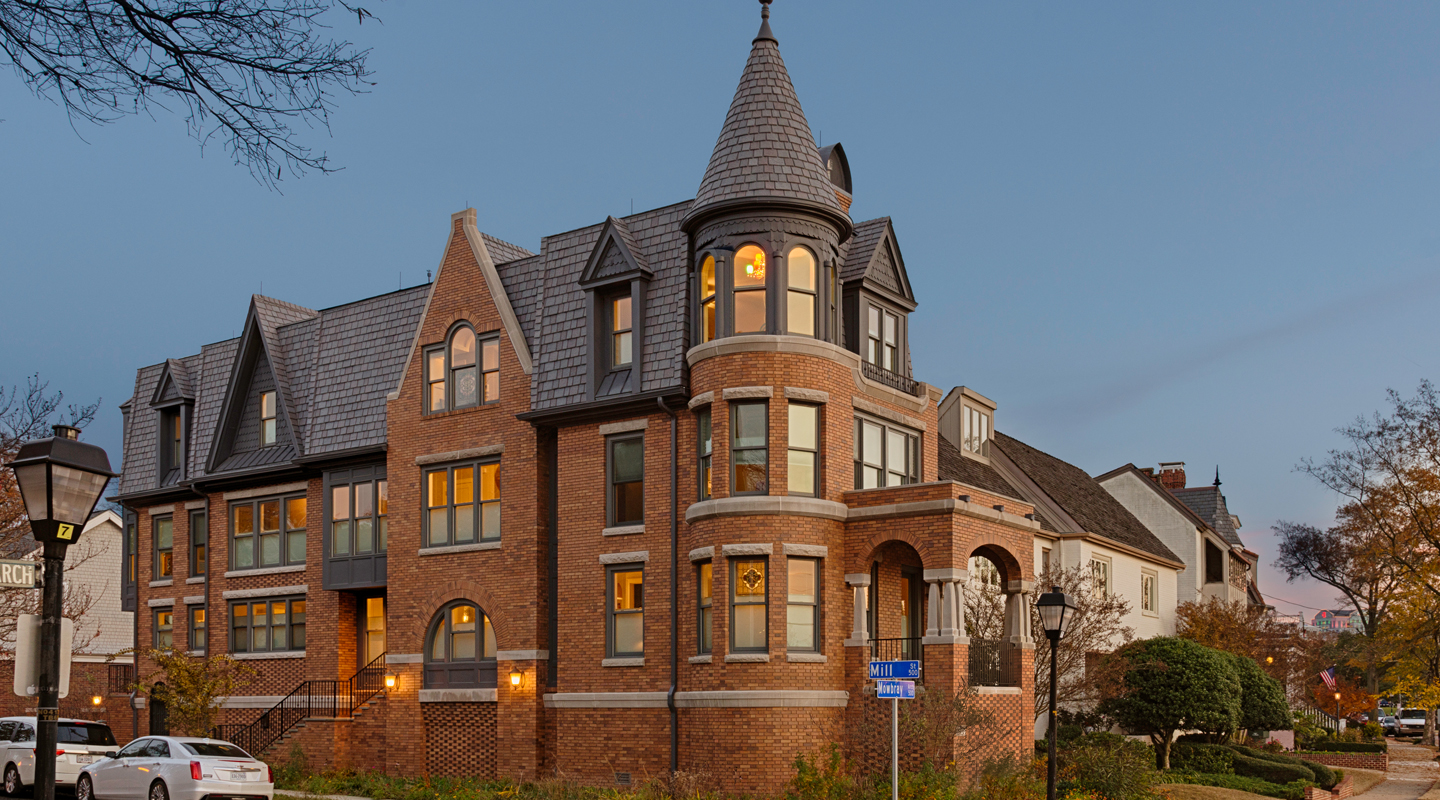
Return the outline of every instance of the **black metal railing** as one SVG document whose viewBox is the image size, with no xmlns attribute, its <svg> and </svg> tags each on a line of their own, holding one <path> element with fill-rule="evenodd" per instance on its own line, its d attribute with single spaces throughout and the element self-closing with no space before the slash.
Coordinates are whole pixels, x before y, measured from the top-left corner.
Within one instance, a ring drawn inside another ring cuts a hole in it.
<svg viewBox="0 0 1440 800">
<path fill-rule="evenodd" d="M 308 718 L 349 718 L 366 702 L 384 689 L 384 652 L 347 680 L 311 680 L 303 682 L 276 704 L 251 723 L 215 726 L 211 737 L 230 742 L 257 757 L 301 721 Z"/>
<path fill-rule="evenodd" d="M 870 639 L 870 650 L 871 660 L 887 661 L 902 660 L 917 660 L 921 662 L 921 676 L 916 682 L 923 682 L 924 676 L 924 650 L 919 637 L 903 637 L 905 638 Z"/>
<path fill-rule="evenodd" d="M 872 363 L 861 360 L 862 375 L 866 378 L 883 384 L 907 394 L 918 396 L 921 390 L 921 384 L 915 380 Z"/>
<path fill-rule="evenodd" d="M 1002 686 L 1007 687 L 1020 686 L 1019 662 L 1015 652 L 1005 642 L 994 640 L 972 639 L 969 646 L 969 684 L 973 687 L 987 686 L 992 687 Z"/>
</svg>

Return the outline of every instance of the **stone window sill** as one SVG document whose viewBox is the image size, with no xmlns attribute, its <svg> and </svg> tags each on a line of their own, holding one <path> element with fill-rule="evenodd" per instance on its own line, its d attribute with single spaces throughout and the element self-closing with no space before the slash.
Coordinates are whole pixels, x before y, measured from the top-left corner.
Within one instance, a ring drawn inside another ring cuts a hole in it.
<svg viewBox="0 0 1440 800">
<path fill-rule="evenodd" d="M 163 579 L 151 581 L 147 584 L 151 588 L 168 587 L 173 585 L 173 579 Z"/>
<path fill-rule="evenodd" d="M 820 653 L 798 652 L 787 653 L 787 661 L 793 663 L 828 663 L 828 657 L 824 654 Z"/>
<path fill-rule="evenodd" d="M 606 658 L 602 660 L 602 667 L 608 668 L 615 667 L 643 667 L 645 662 L 644 657 L 623 657 L 621 658 Z"/>
<path fill-rule="evenodd" d="M 303 659 L 306 655 L 305 651 L 284 651 L 282 652 L 244 653 L 237 653 L 231 654 L 232 658 L 236 660 L 259 660 L 282 659 Z"/>
<path fill-rule="evenodd" d="M 602 536 L 618 536 L 638 534 L 642 534 L 646 531 L 643 523 L 638 525 L 633 525 L 609 527 L 602 529 Z"/>
<path fill-rule="evenodd" d="M 202 584 L 206 582 L 206 577 L 202 575 L 202 576 L 191 577 L 186 579 L 186 584 Z"/>
<path fill-rule="evenodd" d="M 732 653 L 726 655 L 724 659 L 726 663 L 768 663 L 770 660 L 770 654 L 766 653 Z"/>
<path fill-rule="evenodd" d="M 690 656 L 687 663 L 696 664 L 708 664 L 712 663 L 713 657 L 710 653 L 703 655 Z"/>
</svg>

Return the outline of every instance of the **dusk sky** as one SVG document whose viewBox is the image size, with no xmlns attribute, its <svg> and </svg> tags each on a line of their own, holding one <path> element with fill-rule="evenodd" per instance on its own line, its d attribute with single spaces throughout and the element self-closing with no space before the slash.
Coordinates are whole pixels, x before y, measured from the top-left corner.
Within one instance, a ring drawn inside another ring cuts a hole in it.
<svg viewBox="0 0 1440 800">
<path fill-rule="evenodd" d="M 1409 394 L 1422 379 L 1440 377 L 1440 224 L 1440 4 L 913 3 L 777 0 L 771 25 L 819 143 L 843 142 L 853 171 L 855 221 L 891 215 L 920 306 L 911 321 L 915 377 L 946 389 L 964 384 L 997 401 L 997 428 L 1096 474 L 1130 462 L 1186 461 L 1192 485 L 1210 483 L 1217 464 L 1244 542 L 1262 555 L 1261 592 L 1285 613 L 1333 606 L 1335 593 L 1313 584 L 1285 584 L 1272 567 L 1276 520 L 1329 524 L 1337 501 L 1293 467 L 1340 444 L 1332 429 L 1383 406 L 1387 387 Z M 120 463 L 121 403 L 132 394 L 135 369 L 238 334 L 253 292 L 319 309 L 423 282 L 442 254 L 452 212 L 475 206 L 481 230 L 538 252 L 542 236 L 694 197 L 760 20 L 757 2 L 386 2 L 370 4 L 381 24 L 333 15 L 333 34 L 373 49 L 370 93 L 338 97 L 331 131 L 302 129 L 301 141 L 327 153 L 342 172 L 285 179 L 271 192 L 230 161 L 219 139 L 201 151 L 179 117 L 160 110 L 101 128 L 75 123 L 8 73 L 0 76 L 1 266 L 8 309 L 0 319 L 0 384 L 18 384 L 37 371 L 70 401 L 102 401 L 102 413 L 86 435 Z"/>
</svg>

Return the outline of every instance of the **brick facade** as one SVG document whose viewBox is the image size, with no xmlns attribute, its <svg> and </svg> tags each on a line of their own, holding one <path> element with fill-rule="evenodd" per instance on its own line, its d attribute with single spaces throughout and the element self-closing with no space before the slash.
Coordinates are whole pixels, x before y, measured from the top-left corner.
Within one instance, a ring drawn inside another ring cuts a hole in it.
<svg viewBox="0 0 1440 800">
<path fill-rule="evenodd" d="M 760 198 L 741 214 L 717 185 L 708 190 L 705 211 L 683 205 L 604 224 L 635 259 L 627 280 L 571 301 L 602 226 L 550 237 L 534 257 L 476 231 L 473 209 L 452 216 L 443 260 L 412 330 L 396 334 L 394 374 L 354 390 L 385 398 L 383 441 L 299 457 L 268 468 L 195 480 L 182 491 L 143 486 L 126 497 L 140 531 L 139 642 L 153 640 L 153 603 L 175 602 L 177 647 L 184 639 L 184 598 L 204 595 L 212 654 L 230 651 L 230 601 L 304 595 L 307 644 L 302 654 L 241 655 L 260 675 L 244 696 L 228 700 L 222 723 L 252 723 L 301 682 L 346 681 L 361 667 L 366 600 L 384 598 L 387 689 L 351 715 L 347 701 L 336 719 L 310 719 L 263 753 L 275 761 L 299 746 L 311 766 L 345 766 L 405 775 L 466 775 L 526 780 L 553 774 L 598 785 L 659 775 L 672 767 L 710 774 L 728 792 L 774 793 L 789 779 L 795 758 L 837 744 L 866 765 L 878 756 L 872 731 L 885 707 L 871 696 L 865 665 L 888 639 L 925 656 L 924 690 L 962 692 L 970 683 L 970 640 L 958 615 L 970 557 L 981 553 L 996 563 L 1019 608 L 1033 589 L 1034 509 L 1018 499 L 939 478 L 938 390 L 894 372 L 886 383 L 870 379 L 857 354 L 840 346 L 841 306 L 863 291 L 899 314 L 915 305 L 902 264 L 887 254 L 874 281 L 859 243 L 853 259 L 842 247 L 854 228 L 833 200 L 797 206 Z M 817 337 L 748 334 L 691 347 L 696 247 L 731 253 L 721 242 L 764 242 L 778 268 L 803 244 L 815 258 Z M 326 589 L 326 477 L 334 470 L 382 466 L 389 486 L 387 568 L 380 586 Z M 500 463 L 500 540 L 434 548 L 427 542 L 426 470 L 484 456 Z M 230 569 L 231 505 L 237 494 L 299 483 L 306 495 L 306 560 L 296 567 L 251 572 Z M 498 401 L 428 414 L 426 348 L 445 344 L 459 325 L 498 340 Z M 473 602 L 493 624 L 496 686 L 427 686 L 428 634 L 448 603 Z M 1028 613 L 1000 647 L 1014 685 L 986 686 L 976 700 L 999 720 L 996 750 L 1027 754 L 1033 734 Z M 892 463 L 907 485 L 857 491 L 855 429 L 859 417 L 894 427 L 919 447 L 914 468 Z M 632 388 L 600 399 L 603 301 L 627 285 L 636 304 Z M 765 402 L 767 471 L 763 490 L 739 497 L 731 490 L 731 412 L 735 402 Z M 642 438 L 642 524 L 611 525 L 607 436 Z M 736 559 L 766 563 L 763 647 L 732 648 L 731 565 Z M 638 564 L 644 587 L 631 595 L 642 609 L 643 655 L 611 653 L 609 566 Z M 818 492 L 789 496 L 789 404 L 819 407 Z M 817 561 L 814 648 L 791 649 L 789 557 Z M 187 506 L 202 495 L 209 514 L 208 579 L 189 584 Z M 175 514 L 175 579 L 152 585 L 151 510 Z M 772 38 L 756 38 L 742 93 L 752 86 L 782 86 L 799 112 Z M 327 314 L 255 301 L 256 316 L 291 314 L 266 341 L 299 340 L 298 327 Z M 712 649 L 700 653 L 697 579 L 704 563 L 713 569 Z M 702 500 L 698 467 L 699 414 L 709 411 L 712 429 L 711 492 Z M 809 138 L 792 128 L 793 143 L 818 185 L 829 188 Z M 320 408 L 296 403 L 294 429 L 312 438 Z M 542 266 L 528 278 L 516 267 L 495 271 L 501 257 Z M 338 357 L 329 379 L 359 367 Z M 360 412 L 330 424 L 364 428 Z M 605 269 L 630 270 L 633 260 L 616 256 Z M 271 359 L 295 373 L 304 358 Z"/>
</svg>

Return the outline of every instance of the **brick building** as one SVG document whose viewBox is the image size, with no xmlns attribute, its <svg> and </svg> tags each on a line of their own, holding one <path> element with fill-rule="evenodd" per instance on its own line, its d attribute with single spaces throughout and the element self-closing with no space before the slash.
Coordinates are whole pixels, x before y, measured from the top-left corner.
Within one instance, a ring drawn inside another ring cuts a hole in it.
<svg viewBox="0 0 1440 800">
<path fill-rule="evenodd" d="M 922 657 L 927 690 L 974 686 L 1005 723 L 1003 747 L 1026 753 L 1031 739 L 1035 509 L 988 465 L 988 436 L 941 445 L 940 391 L 912 376 L 906 336 L 916 301 L 890 219 L 852 222 L 850 169 L 840 144 L 817 150 L 767 20 L 762 23 L 695 200 L 544 237 L 536 254 L 481 232 L 473 208 L 453 214 L 433 283 L 320 311 L 254 296 L 240 336 L 140 370 L 127 412 L 121 496 L 136 536 L 125 568 L 141 646 L 170 640 L 197 653 L 229 652 L 259 668 L 261 680 L 225 705 L 225 734 L 277 760 L 301 742 L 312 766 L 339 764 L 410 774 L 562 775 L 593 782 L 628 782 L 676 768 L 714 773 L 730 791 L 775 791 L 796 755 L 837 741 L 866 757 L 862 721 L 883 707 L 866 693 L 865 663 L 873 657 Z M 984 556 L 1009 599 L 1002 638 L 976 643 L 967 638 L 961 594 L 974 556 Z M 993 412 L 972 392 L 950 409 L 983 435 Z"/>
</svg>

